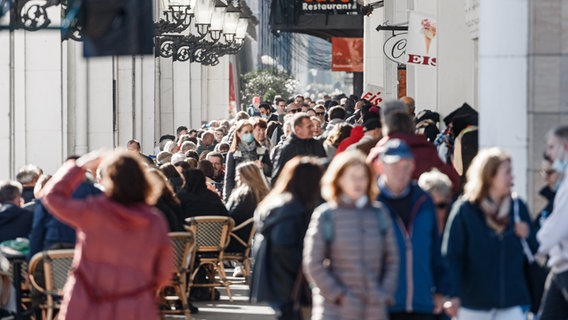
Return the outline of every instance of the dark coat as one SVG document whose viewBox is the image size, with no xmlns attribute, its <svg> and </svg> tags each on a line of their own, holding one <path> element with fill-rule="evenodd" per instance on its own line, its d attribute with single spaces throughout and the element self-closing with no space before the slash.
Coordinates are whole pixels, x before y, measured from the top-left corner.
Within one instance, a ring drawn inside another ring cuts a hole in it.
<svg viewBox="0 0 568 320">
<path fill-rule="evenodd" d="M 235 221 L 235 226 L 239 225 L 248 219 L 252 218 L 257 205 L 253 194 L 249 192 L 235 199 L 231 198 L 227 204 L 227 207 L 229 214 Z M 225 252 L 244 252 L 246 248 L 241 244 L 235 240 L 231 240 Z M 252 224 L 235 232 L 236 235 L 246 242 L 249 238 L 250 233 L 252 228 Z"/>
<path fill-rule="evenodd" d="M 24 203 L 28 203 L 34 200 L 35 199 L 34 192 L 34 186 L 24 186 L 22 189 L 21 197 L 24 199 Z"/>
<path fill-rule="evenodd" d="M 274 156 L 272 178 L 272 184 L 274 185 L 283 167 L 288 161 L 296 156 L 313 156 L 321 158 L 327 157 L 327 155 L 322 142 L 313 138 L 309 139 L 300 139 L 292 133 L 288 139 L 284 143 L 280 149 L 276 149 Z"/>
<path fill-rule="evenodd" d="M 268 211 L 267 217 L 265 212 L 261 212 L 259 216 L 266 216 L 265 220 L 257 225 L 258 229 L 257 236 L 263 235 L 258 239 L 260 244 L 255 253 L 255 262 L 250 294 L 253 301 L 264 301 L 281 305 L 291 301 L 291 292 L 302 263 L 303 241 L 311 216 L 311 211 L 306 209 L 298 200 L 292 198 L 281 201 L 276 206 L 261 209 Z"/>
<path fill-rule="evenodd" d="M 184 230 L 180 222 L 182 213 L 181 206 L 170 202 L 163 197 L 161 197 L 156 204 L 155 208 L 159 209 L 166 219 L 168 223 L 169 232 L 180 232 Z"/>
<path fill-rule="evenodd" d="M 185 224 L 185 219 L 189 217 L 213 215 L 228 216 L 227 209 L 217 194 L 207 189 L 204 189 L 198 192 L 189 192 L 185 190 L 181 190 L 177 195 L 181 202 L 181 212 L 180 221 L 181 225 Z"/>
<path fill-rule="evenodd" d="M 546 219 L 552 213 L 554 206 L 554 199 L 556 194 L 556 190 L 554 190 L 547 185 L 540 190 L 539 194 L 547 200 L 547 204 L 539 213 L 533 222 L 533 227 L 535 228 L 535 232 L 538 232 Z"/>
<path fill-rule="evenodd" d="M 524 271 L 525 257 L 520 240 L 514 233 L 513 205 L 511 205 L 510 222 L 502 233 L 498 234 L 487 225 L 483 212 L 478 204 L 465 201 L 459 201 L 454 204 L 444 235 L 443 248 L 449 267 L 449 274 L 451 281 L 451 289 L 450 296 L 460 298 L 462 307 L 479 310 L 487 310 L 495 308 L 506 308 L 530 304 L 529 290 L 526 283 Z M 519 200 L 519 218 L 530 225 L 530 219 L 526 205 Z M 534 230 L 531 230 L 527 241 L 532 250 L 536 252 L 537 245 Z"/>
<path fill-rule="evenodd" d="M 38 200 L 35 206 L 32 229 L 29 236 L 30 244 L 28 259 L 38 252 L 48 249 L 54 245 L 62 243 L 74 245 L 76 241 L 76 233 L 74 229 L 55 218 L 45 207 L 42 203 Z M 77 199 L 84 199 L 91 195 L 96 195 L 102 193 L 101 189 L 96 188 L 91 182 L 83 181 L 72 194 L 72 198 Z"/>
<path fill-rule="evenodd" d="M 0 205 L 0 242 L 15 239 L 19 237 L 28 238 L 32 225 L 33 213 L 27 210 L 25 210 L 13 204 L 5 203 Z"/>
</svg>

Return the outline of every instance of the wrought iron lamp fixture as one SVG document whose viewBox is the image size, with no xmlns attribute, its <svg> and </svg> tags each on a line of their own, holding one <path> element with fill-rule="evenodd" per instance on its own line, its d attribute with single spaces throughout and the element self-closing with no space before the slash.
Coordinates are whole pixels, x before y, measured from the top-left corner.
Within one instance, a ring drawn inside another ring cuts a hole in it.
<svg viewBox="0 0 568 320">
<path fill-rule="evenodd" d="M 237 1 L 231 0 L 165 0 L 161 3 L 165 9 L 163 13 L 164 18 L 155 24 L 156 30 L 156 56 L 171 58 L 175 61 L 185 61 L 196 62 L 206 65 L 217 65 L 221 56 L 235 54 L 243 47 L 249 22 L 249 17 L 241 11 Z"/>
<path fill-rule="evenodd" d="M 185 61 L 196 62 L 206 65 L 215 65 L 219 63 L 219 58 L 225 55 L 236 54 L 243 47 L 250 18 L 240 7 L 239 0 L 160 0 L 163 18 L 154 23 L 155 31 L 155 55 L 160 57 L 171 58 L 175 61 Z M 61 29 L 62 40 L 71 39 L 77 41 L 81 41 L 81 31 L 77 19 L 80 1 L 66 0 L 0 0 L 0 19 L 5 15 L 9 15 L 9 22 L 7 26 L 0 25 L 0 29 L 36 31 L 43 29 Z M 53 26 L 48 14 L 48 8 L 61 5 L 61 26 Z"/>
</svg>

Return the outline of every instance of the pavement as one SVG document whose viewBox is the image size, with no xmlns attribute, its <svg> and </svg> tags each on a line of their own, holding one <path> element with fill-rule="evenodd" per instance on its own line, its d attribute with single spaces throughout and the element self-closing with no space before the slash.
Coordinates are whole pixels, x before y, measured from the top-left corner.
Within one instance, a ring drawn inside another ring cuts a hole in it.
<svg viewBox="0 0 568 320">
<path fill-rule="evenodd" d="M 230 287 L 233 299 L 233 302 L 229 301 L 225 288 L 217 288 L 221 294 L 220 300 L 216 301 L 198 302 L 191 302 L 199 308 L 199 313 L 192 315 L 192 320 L 257 320 L 274 319 L 274 314 L 273 309 L 264 304 L 253 304 L 249 302 L 249 287 L 246 285 L 233 285 Z M 183 316 L 173 315 L 166 317 L 166 320 L 180 320 L 185 318 Z"/>
</svg>

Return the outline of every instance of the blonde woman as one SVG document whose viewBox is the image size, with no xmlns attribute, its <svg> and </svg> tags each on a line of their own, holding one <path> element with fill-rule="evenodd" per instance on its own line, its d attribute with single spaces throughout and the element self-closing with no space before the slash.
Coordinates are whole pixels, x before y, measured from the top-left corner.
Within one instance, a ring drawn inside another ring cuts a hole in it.
<svg viewBox="0 0 568 320">
<path fill-rule="evenodd" d="M 248 219 L 253 217 L 255 211 L 257 206 L 265 197 L 270 192 L 265 178 L 263 174 L 255 163 L 251 161 L 242 163 L 237 166 L 235 178 L 237 186 L 233 191 L 227 203 L 227 207 L 229 214 L 235 221 L 235 225 L 239 225 Z M 236 241 L 231 241 L 226 250 L 228 252 L 242 252 L 246 249 Z M 242 239 L 247 239 L 252 227 L 252 225 L 235 232 Z"/>
<path fill-rule="evenodd" d="M 387 306 L 392 303 L 397 283 L 399 263 L 398 249 L 389 218 L 383 207 L 371 199 L 376 199 L 377 191 L 373 171 L 365 162 L 364 155 L 356 151 L 342 153 L 335 157 L 322 180 L 322 194 L 327 203 L 317 208 L 313 215 L 305 238 L 303 258 L 304 271 L 309 281 L 316 287 L 312 289 L 313 297 L 312 319 L 388 319 Z"/>
<path fill-rule="evenodd" d="M 527 250 L 536 251 L 537 244 L 534 234 L 530 229 L 530 219 L 527 207 L 522 200 L 511 197 L 513 181 L 510 156 L 500 149 L 492 148 L 480 151 L 471 164 L 467 172 L 467 181 L 463 198 L 454 205 L 444 234 L 443 251 L 449 264 L 449 273 L 452 299 L 444 305 L 448 314 L 461 320 L 477 320 L 492 319 L 521 320 L 526 319 L 525 311 L 531 302 L 529 291 L 525 278 L 524 267 L 526 258 L 521 239 L 526 239 Z"/>
</svg>

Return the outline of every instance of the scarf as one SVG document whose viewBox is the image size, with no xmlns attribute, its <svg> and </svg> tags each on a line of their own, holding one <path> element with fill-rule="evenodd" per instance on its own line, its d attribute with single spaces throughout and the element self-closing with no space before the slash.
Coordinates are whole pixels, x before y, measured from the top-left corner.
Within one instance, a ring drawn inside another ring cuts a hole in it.
<svg viewBox="0 0 568 320">
<path fill-rule="evenodd" d="M 241 142 L 238 146 L 237 150 L 240 151 L 243 162 L 246 161 L 253 161 L 257 160 L 257 155 L 256 150 L 257 146 L 255 141 L 254 141 L 249 144 L 246 143 L 241 141 Z"/>
<path fill-rule="evenodd" d="M 509 222 L 509 216 L 511 205 L 511 197 L 506 197 L 500 204 L 493 202 L 490 198 L 486 197 L 481 201 L 480 205 L 486 221 L 487 225 L 492 229 L 499 233 L 503 232 Z"/>
</svg>

